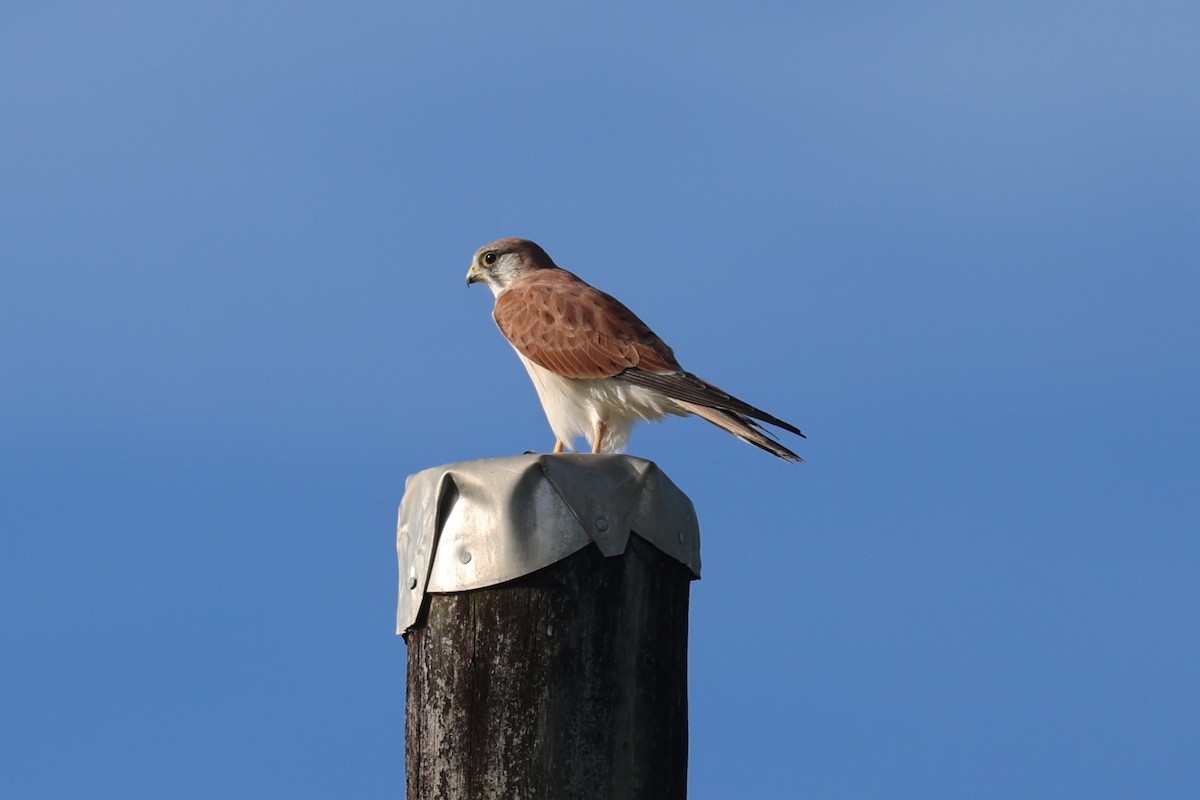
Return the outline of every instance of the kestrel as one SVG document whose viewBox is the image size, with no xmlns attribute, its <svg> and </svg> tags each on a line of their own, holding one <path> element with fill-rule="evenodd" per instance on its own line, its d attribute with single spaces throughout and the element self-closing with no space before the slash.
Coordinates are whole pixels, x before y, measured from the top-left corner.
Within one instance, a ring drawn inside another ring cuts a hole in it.
<svg viewBox="0 0 1200 800">
<path fill-rule="evenodd" d="M 641 319 L 616 299 L 557 266 L 540 245 L 522 238 L 503 238 L 478 249 L 467 274 L 467 283 L 484 282 L 495 294 L 494 320 L 528 370 L 556 440 L 553 452 L 560 453 L 579 436 L 585 437 L 594 453 L 623 451 L 637 420 L 658 420 L 668 414 L 699 416 L 747 442 L 788 461 L 801 461 L 799 456 L 770 436 L 759 420 L 804 437 L 796 427 L 738 399 L 681 368 L 672 351 Z"/>
</svg>

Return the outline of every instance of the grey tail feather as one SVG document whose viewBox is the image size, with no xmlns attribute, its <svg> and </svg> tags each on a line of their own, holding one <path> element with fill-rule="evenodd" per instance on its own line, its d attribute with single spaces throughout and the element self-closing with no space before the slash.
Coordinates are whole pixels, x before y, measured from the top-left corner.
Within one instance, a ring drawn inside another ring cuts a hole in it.
<svg viewBox="0 0 1200 800">
<path fill-rule="evenodd" d="M 801 457 L 769 436 L 758 422 L 743 414 L 677 399 L 677 403 L 687 410 L 703 418 L 737 437 L 774 455 L 790 462 L 802 462 Z"/>
<path fill-rule="evenodd" d="M 786 460 L 798 462 L 803 460 L 790 450 L 777 442 L 759 422 L 764 422 L 781 428 L 802 437 L 803 433 L 796 427 L 735 397 L 692 374 L 681 370 L 673 372 L 657 373 L 634 367 L 615 376 L 619 379 L 659 391 L 672 399 L 685 409 L 728 431 L 743 440 Z"/>
<path fill-rule="evenodd" d="M 614 377 L 656 390 L 679 402 L 688 402 L 731 413 L 740 418 L 750 418 L 774 425 L 804 438 L 803 432 L 796 427 L 731 395 L 720 388 L 706 382 L 695 375 L 684 371 L 657 373 L 635 368 L 627 369 Z"/>
</svg>

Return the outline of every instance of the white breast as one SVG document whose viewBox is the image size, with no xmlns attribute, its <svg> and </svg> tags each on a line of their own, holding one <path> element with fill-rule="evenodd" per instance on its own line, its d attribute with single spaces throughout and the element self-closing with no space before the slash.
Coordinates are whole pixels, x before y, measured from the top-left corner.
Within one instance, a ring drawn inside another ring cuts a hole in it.
<svg viewBox="0 0 1200 800">
<path fill-rule="evenodd" d="M 592 446 L 599 421 L 604 420 L 606 425 L 603 447 L 604 452 L 623 452 L 633 427 L 638 420 L 657 420 L 668 414 L 683 415 L 689 413 L 661 393 L 613 378 L 595 379 L 573 379 L 560 376 L 536 364 L 517 351 L 532 380 L 552 430 L 557 438 L 570 449 L 575 438 L 584 437 Z"/>
</svg>

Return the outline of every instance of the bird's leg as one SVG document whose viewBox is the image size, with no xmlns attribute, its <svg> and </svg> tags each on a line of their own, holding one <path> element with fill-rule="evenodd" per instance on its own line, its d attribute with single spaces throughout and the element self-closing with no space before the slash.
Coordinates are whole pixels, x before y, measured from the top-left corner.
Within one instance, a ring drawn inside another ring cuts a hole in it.
<svg viewBox="0 0 1200 800">
<path fill-rule="evenodd" d="M 605 434 L 607 425 L 605 420 L 602 419 L 598 421 L 595 440 L 593 444 L 592 453 L 597 454 L 601 453 L 603 438 Z"/>
<path fill-rule="evenodd" d="M 564 443 L 562 440 L 556 439 L 555 444 L 553 448 L 552 453 L 557 454 L 563 453 L 564 449 Z"/>
</svg>

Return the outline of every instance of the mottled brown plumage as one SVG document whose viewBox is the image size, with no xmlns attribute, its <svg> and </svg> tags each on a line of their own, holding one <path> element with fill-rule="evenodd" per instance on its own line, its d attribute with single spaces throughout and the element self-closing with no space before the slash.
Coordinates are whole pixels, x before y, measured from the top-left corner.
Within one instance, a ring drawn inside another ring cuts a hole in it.
<svg viewBox="0 0 1200 800">
<path fill-rule="evenodd" d="M 616 299 L 590 286 L 570 272 L 558 268 L 533 271 L 521 276 L 496 298 L 493 316 L 499 328 L 517 349 L 535 363 L 560 375 L 577 379 L 614 377 L 631 367 L 657 372 L 677 371 L 681 369 L 669 347 L 640 319 Z"/>
</svg>

